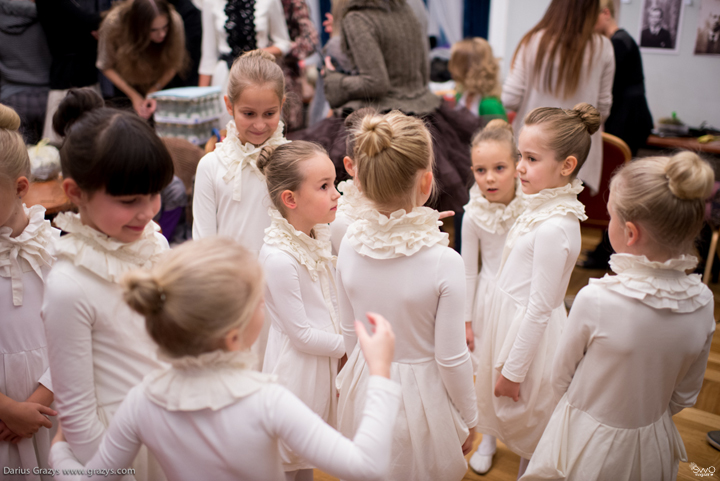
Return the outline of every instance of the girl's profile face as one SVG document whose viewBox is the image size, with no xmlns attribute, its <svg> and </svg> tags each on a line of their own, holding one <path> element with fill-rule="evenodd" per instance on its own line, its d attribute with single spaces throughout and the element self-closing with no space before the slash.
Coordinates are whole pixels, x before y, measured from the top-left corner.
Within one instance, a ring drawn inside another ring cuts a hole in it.
<svg viewBox="0 0 720 481">
<path fill-rule="evenodd" d="M 91 195 L 84 194 L 80 205 L 83 222 L 93 228 L 121 242 L 128 243 L 140 239 L 146 226 L 160 210 L 161 203 L 160 194 L 142 194 L 122 196 L 111 196 L 103 189 Z"/>
<path fill-rule="evenodd" d="M 483 141 L 472 150 L 472 168 L 475 180 L 483 195 L 488 201 L 508 205 L 515 197 L 516 160 L 512 156 L 512 152 L 508 145 L 495 141 Z"/>
<path fill-rule="evenodd" d="M 150 40 L 155 43 L 162 43 L 165 39 L 167 35 L 169 28 L 169 18 L 165 15 L 158 15 L 153 21 L 151 25 L 150 36 Z"/>
<path fill-rule="evenodd" d="M 238 136 L 241 142 L 259 146 L 268 140 L 278 127 L 282 108 L 282 99 L 279 99 L 274 89 L 267 86 L 258 86 L 252 85 L 245 88 L 238 99 L 231 105 L 227 96 L 225 97 L 226 105 L 235 122 L 238 132 Z"/>
<path fill-rule="evenodd" d="M 295 213 L 310 225 L 330 223 L 335 220 L 337 206 L 340 195 L 334 185 L 336 174 L 334 165 L 327 155 L 319 153 L 304 161 L 300 167 L 303 173 L 304 179 L 299 189 L 294 193 L 297 205 Z"/>
<path fill-rule="evenodd" d="M 521 156 L 517 168 L 518 176 L 521 182 L 523 192 L 528 195 L 535 194 L 545 189 L 562 187 L 570 182 L 570 177 L 562 175 L 563 163 L 556 158 L 555 152 L 546 147 L 546 141 L 547 135 L 542 127 L 538 125 L 525 125 L 520 133 L 518 145 Z"/>
</svg>

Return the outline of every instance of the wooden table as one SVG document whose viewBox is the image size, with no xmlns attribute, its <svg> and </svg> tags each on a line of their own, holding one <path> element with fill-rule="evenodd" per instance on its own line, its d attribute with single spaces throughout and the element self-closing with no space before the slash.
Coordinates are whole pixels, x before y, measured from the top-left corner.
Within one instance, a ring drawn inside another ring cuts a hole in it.
<svg viewBox="0 0 720 481">
<path fill-rule="evenodd" d="M 46 210 L 46 215 L 52 215 L 72 209 L 73 205 L 66 196 L 61 186 L 62 180 L 59 178 L 53 180 L 41 182 L 31 182 L 28 194 L 22 199 L 28 208 L 35 205 L 42 205 Z"/>
<path fill-rule="evenodd" d="M 720 155 L 720 141 L 716 140 L 708 143 L 699 143 L 696 138 L 688 137 L 662 137 L 654 135 L 650 135 L 646 142 L 648 146 L 670 149 L 685 149 L 696 152 L 702 152 Z"/>
</svg>

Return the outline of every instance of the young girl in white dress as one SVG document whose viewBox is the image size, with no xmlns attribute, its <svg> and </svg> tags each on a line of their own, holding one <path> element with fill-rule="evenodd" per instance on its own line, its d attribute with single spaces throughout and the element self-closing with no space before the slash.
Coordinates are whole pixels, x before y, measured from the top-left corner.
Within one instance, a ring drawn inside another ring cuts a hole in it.
<svg viewBox="0 0 720 481">
<path fill-rule="evenodd" d="M 399 386 L 389 379 L 394 341 L 388 322 L 378 315 L 368 315 L 377 327 L 371 338 L 359 322 L 358 329 L 361 344 L 370 362 L 371 378 L 367 412 L 360 431 L 353 441 L 343 438 L 286 388 L 273 382 L 273 377 L 250 369 L 253 355 L 249 349 L 262 328 L 264 316 L 263 274 L 255 255 L 232 240 L 215 237 L 187 243 L 169 252 L 149 271 L 134 271 L 123 282 L 125 300 L 144 317 L 147 329 L 171 365 L 151 374 L 129 392 L 114 418 L 96 454 L 84 466 L 76 460 L 68 444 L 57 435 L 51 453 L 51 463 L 55 469 L 84 469 L 93 470 L 127 466 L 143 443 L 155 455 L 170 479 L 178 481 L 217 480 L 284 481 L 278 440 L 283 442 L 310 462 L 332 475 L 348 480 L 382 480 L 388 469 L 392 429 L 400 400 Z M 101 471 L 95 476 L 55 477 L 64 480 L 117 479 L 117 475 L 106 476 Z"/>
<path fill-rule="evenodd" d="M 338 426 L 343 435 L 351 437 L 357 432 L 366 403 L 369 376 L 367 363 L 359 349 L 353 328 L 355 319 L 362 319 L 366 311 L 373 310 L 390 319 L 398 340 L 390 374 L 402 387 L 402 401 L 393 437 L 389 480 L 460 480 L 468 470 L 464 455 L 471 450 L 477 416 L 471 357 L 465 341 L 464 311 L 465 287 L 462 257 L 448 246 L 448 236 L 439 230 L 439 212 L 423 206 L 433 190 L 433 159 L 431 137 L 422 120 L 395 111 L 383 116 L 365 116 L 356 137 L 355 162 L 359 187 L 375 209 L 365 211 L 348 229 L 340 248 L 337 277 L 343 335 L 349 359 L 338 378 L 339 391 Z"/>
<path fill-rule="evenodd" d="M 173 174 L 172 160 L 164 145 L 147 123 L 135 114 L 102 107 L 90 100 L 98 95 L 89 89 L 70 90 L 56 112 L 54 125 L 57 131 L 66 135 L 60 154 L 64 179 L 62 184 L 65 194 L 78 208 L 80 214 L 62 213 L 56 217 L 55 224 L 68 234 L 57 242 L 58 258 L 46 281 L 42 312 L 47 336 L 56 406 L 69 444 L 82 462 L 87 462 L 97 450 L 103 434 L 128 391 L 161 364 L 156 357 L 156 348 L 144 329 L 143 320 L 123 302 L 119 280 L 122 275 L 131 270 L 150 267 L 169 246 L 152 219 L 160 207 L 160 191 L 171 181 Z M 165 478 L 156 461 L 143 449 L 133 463 L 136 480 L 157 481 Z"/>
<path fill-rule="evenodd" d="M 462 255 L 465 266 L 467 293 L 465 313 L 467 343 L 474 357 L 478 359 L 480 340 L 488 298 L 498 270 L 507 233 L 524 209 L 525 201 L 519 181 L 516 175 L 516 165 L 519 155 L 511 125 L 501 119 L 494 119 L 473 137 L 471 147 L 472 170 L 476 184 L 470 189 L 470 201 L 465 207 L 462 226 Z M 471 458 L 469 463 L 472 469 L 481 475 L 490 469 L 496 448 L 496 438 L 489 434 L 483 434 L 481 444 Z M 481 251 L 482 268 L 478 274 L 478 250 Z"/>
<path fill-rule="evenodd" d="M 47 458 L 50 447 L 50 420 L 45 417 L 58 415 L 51 407 L 53 395 L 48 362 L 47 343 L 40 313 L 45 279 L 54 261 L 54 244 L 59 238 L 59 231 L 53 228 L 44 218 L 45 209 L 41 206 L 26 207 L 21 199 L 29 192 L 30 162 L 25 144 L 17 131 L 21 122 L 17 112 L 0 104 L 0 320 L 0 436 L 0 467 L 10 468 L 12 472 L 3 472 L 3 480 L 45 480 L 51 477 L 39 475 L 37 469 L 48 469 Z"/>
<path fill-rule="evenodd" d="M 553 356 L 566 319 L 566 313 L 563 301 L 572 271 L 580 251 L 581 243 L 579 220 L 585 220 L 584 207 L 576 198 L 583 186 L 575 176 L 588 155 L 592 135 L 600 126 L 600 117 L 596 109 L 588 104 L 579 104 L 574 109 L 538 108 L 528 114 L 519 137 L 520 160 L 517 169 L 523 192 L 527 197 L 527 206 L 507 235 L 499 270 L 487 310 L 480 342 L 480 367 L 475 378 L 480 418 L 478 431 L 496 436 L 521 457 L 520 470 L 522 474 L 559 399 L 549 383 Z"/>
<path fill-rule="evenodd" d="M 292 392 L 331 426 L 335 425 L 337 401 L 335 381 L 338 370 L 338 361 L 345 356 L 345 348 L 338 324 L 334 258 L 331 252 L 329 223 L 334 220 L 339 194 L 334 186 L 335 168 L 323 148 L 310 142 L 298 141 L 275 148 L 265 148 L 258 162 L 258 167 L 266 177 L 268 190 L 274 206 L 269 212 L 273 222 L 267 230 L 259 259 L 267 276 L 266 300 L 271 324 L 262 372 L 274 374 L 280 383 Z M 313 464 L 282 445 L 283 464 L 288 480 L 311 480 Z"/>
<path fill-rule="evenodd" d="M 684 273 L 697 265 L 697 259 L 691 255 L 693 243 L 703 224 L 706 199 L 713 189 L 714 170 L 694 153 L 682 152 L 673 156 L 640 159 L 626 165 L 613 178 L 608 202 L 610 242 L 617 253 L 611 257 L 610 265 L 617 275 L 594 279 L 577 295 L 559 343 L 553 366 L 552 384 L 562 397 L 535 451 L 523 480 L 553 479 L 614 480 L 676 480 L 680 460 L 687 462 L 684 444 L 672 420 L 673 415 L 694 404 L 701 388 L 715 327 L 713 294 L 698 275 Z"/>
</svg>

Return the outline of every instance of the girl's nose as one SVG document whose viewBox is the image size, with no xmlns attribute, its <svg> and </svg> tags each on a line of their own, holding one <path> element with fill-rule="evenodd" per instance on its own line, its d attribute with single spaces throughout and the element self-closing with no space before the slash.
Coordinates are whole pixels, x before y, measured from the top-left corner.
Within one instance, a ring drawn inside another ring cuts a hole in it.
<svg viewBox="0 0 720 481">
<path fill-rule="evenodd" d="M 342 196 L 334 186 L 332 189 L 332 199 L 335 200 L 336 200 Z"/>
</svg>

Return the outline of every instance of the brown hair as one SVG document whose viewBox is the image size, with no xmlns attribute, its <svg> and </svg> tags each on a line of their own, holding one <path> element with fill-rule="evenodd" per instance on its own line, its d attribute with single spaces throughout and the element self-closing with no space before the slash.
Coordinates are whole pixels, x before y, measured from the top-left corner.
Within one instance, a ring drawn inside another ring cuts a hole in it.
<svg viewBox="0 0 720 481">
<path fill-rule="evenodd" d="M 693 242 L 703 225 L 705 210 L 705 200 L 711 195 L 715 179 L 713 168 L 695 153 L 684 151 L 669 157 L 653 157 L 638 159 L 621 167 L 611 180 L 610 187 L 613 199 L 613 208 L 623 223 L 632 222 L 641 224 L 647 231 L 652 239 L 669 253 L 676 255 L 692 252 Z"/>
<path fill-rule="evenodd" d="M 174 7 L 165 0 L 125 0 L 116 4 L 100 26 L 100 35 L 105 36 L 110 47 L 116 51 L 114 68 L 119 75 L 142 94 L 146 94 L 161 78 L 167 71 L 174 69 L 181 74 L 189 64 L 185 43 L 184 29 L 177 29 L 173 21 Z M 168 22 L 168 32 L 163 42 L 158 44 L 150 40 L 152 22 L 160 15 L 165 15 Z M 117 22 L 107 22 L 111 15 L 117 15 Z"/>
<path fill-rule="evenodd" d="M 450 60 L 448 64 L 448 68 L 454 80 L 461 85 L 463 92 L 484 97 L 499 97 L 501 93 L 501 86 L 498 80 L 499 65 L 490 45 L 485 39 L 476 37 L 462 40 L 456 43 L 452 47 Z"/>
<path fill-rule="evenodd" d="M 514 66 L 519 50 L 528 44 L 534 35 L 541 35 L 536 53 L 533 73 L 538 82 L 543 66 L 547 65 L 543 86 L 546 91 L 558 96 L 562 91 L 564 99 L 570 97 L 577 91 L 583 67 L 586 47 L 590 45 L 590 60 L 594 56 L 594 46 L 593 40 L 595 35 L 594 30 L 599 14 L 599 0 L 552 0 L 542 19 L 522 38 L 513 56 L 511 65 Z M 552 67 L 558 59 L 557 69 Z"/>
<path fill-rule="evenodd" d="M 546 133 L 546 144 L 549 149 L 555 152 L 556 160 L 561 161 L 572 155 L 579 161 L 572 175 L 573 179 L 586 160 L 591 147 L 591 136 L 600 128 L 601 118 L 599 112 L 592 105 L 585 103 L 579 103 L 572 109 L 564 109 L 548 107 L 536 108 L 527 115 L 524 121 L 525 126 L 541 125 Z"/>
<path fill-rule="evenodd" d="M 31 167 L 26 145 L 18 131 L 21 124 L 21 120 L 17 113 L 10 107 L 0 104 L 0 179 L 4 180 L 8 180 L 13 183 L 21 176 L 29 177 L 31 173 Z"/>
<path fill-rule="evenodd" d="M 270 84 L 277 96 L 281 104 L 285 96 L 285 78 L 281 68 L 277 64 L 273 55 L 260 49 L 256 49 L 245 53 L 239 57 L 235 59 L 230 70 L 228 78 L 227 96 L 232 105 L 239 99 L 242 94 L 243 90 L 249 86 L 263 86 Z"/>
<path fill-rule="evenodd" d="M 471 149 L 474 149 L 483 142 L 491 141 L 505 144 L 510 151 L 512 159 L 516 162 L 519 160 L 519 151 L 516 143 L 512 126 L 502 119 L 493 119 L 481 130 L 474 134 L 471 143 Z"/>
<path fill-rule="evenodd" d="M 354 160 L 357 172 L 356 179 L 365 196 L 372 201 L 379 210 L 392 211 L 414 205 L 416 180 L 421 171 L 432 171 L 434 162 L 431 135 L 422 120 L 415 117 L 407 116 L 397 110 L 384 115 L 372 115 L 364 117 L 360 125 L 355 132 Z"/>
<path fill-rule="evenodd" d="M 317 155 L 327 155 L 325 149 L 318 144 L 306 141 L 295 141 L 275 147 L 266 145 L 261 152 L 256 164 L 261 173 L 265 175 L 269 196 L 275 206 L 285 216 L 285 207 L 281 198 L 282 193 L 287 190 L 295 192 L 299 189 L 305 178 L 299 164 Z"/>
<path fill-rule="evenodd" d="M 197 356 L 223 347 L 223 339 L 229 330 L 238 327 L 242 330 L 247 326 L 263 293 L 263 272 L 254 255 L 235 241 L 220 237 L 211 237 L 186 243 L 165 253 L 150 270 L 139 270 L 128 273 L 121 282 L 125 300 L 132 309 L 145 317 L 147 331 L 164 353 L 170 357 Z"/>
</svg>

